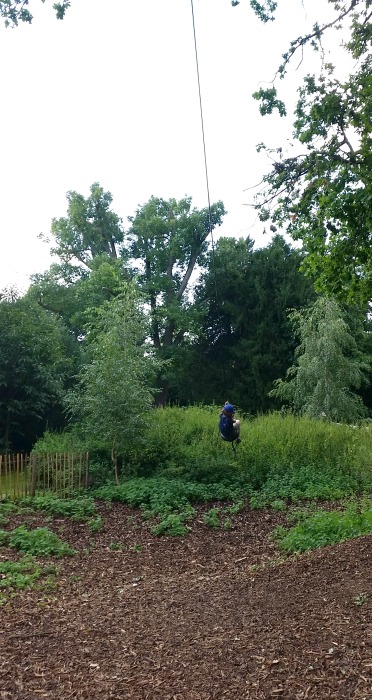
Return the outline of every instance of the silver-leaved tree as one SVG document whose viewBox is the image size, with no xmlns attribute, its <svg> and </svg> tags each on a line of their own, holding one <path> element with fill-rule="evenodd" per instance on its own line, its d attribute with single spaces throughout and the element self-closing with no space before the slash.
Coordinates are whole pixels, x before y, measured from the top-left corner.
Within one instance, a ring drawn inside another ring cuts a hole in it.
<svg viewBox="0 0 372 700">
<path fill-rule="evenodd" d="M 352 390 L 360 387 L 369 368 L 362 353 L 358 350 L 356 342 L 345 319 L 341 308 L 335 300 L 320 296 L 308 311 L 293 311 L 290 317 L 300 341 L 297 351 L 297 358 L 295 364 L 287 372 L 286 380 L 278 379 L 270 395 L 280 399 L 284 405 L 290 406 L 295 413 L 340 422 L 353 422 L 365 415 L 365 408 L 361 398 Z"/>
</svg>

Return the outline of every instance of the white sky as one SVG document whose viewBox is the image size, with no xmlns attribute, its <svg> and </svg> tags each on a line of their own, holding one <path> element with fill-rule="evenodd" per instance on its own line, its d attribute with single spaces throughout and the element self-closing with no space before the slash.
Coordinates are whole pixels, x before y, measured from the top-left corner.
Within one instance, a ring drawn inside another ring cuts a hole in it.
<svg viewBox="0 0 372 700">
<path fill-rule="evenodd" d="M 165 198 L 191 195 L 195 206 L 207 206 L 207 201 L 190 0 L 74 0 L 63 21 L 56 21 L 51 0 L 44 4 L 31 0 L 34 23 L 13 29 L 0 28 L 0 289 L 12 283 L 25 288 L 29 274 L 46 270 L 51 262 L 48 246 L 37 239 L 39 233 L 49 234 L 51 219 L 66 214 L 66 192 L 73 189 L 88 197 L 90 185 L 96 181 L 113 194 L 113 210 L 125 220 L 153 194 Z M 246 0 L 233 9 L 229 0 L 194 0 L 211 200 L 222 199 L 228 212 L 219 235 L 250 236 L 260 245 L 266 245 L 270 239 L 262 236 L 262 226 L 250 208 L 243 205 L 252 195 L 242 191 L 260 180 L 268 165 L 265 155 L 257 155 L 255 145 L 262 141 L 273 146 L 284 145 L 291 134 L 291 119 L 259 116 L 257 103 L 250 95 L 261 86 L 268 86 L 290 40 L 312 25 L 326 9 L 324 0 L 281 0 L 276 22 L 264 25 L 255 17 Z M 302 66 L 279 85 L 292 106 L 301 74 L 315 70 L 314 55 L 311 51 Z"/>
</svg>

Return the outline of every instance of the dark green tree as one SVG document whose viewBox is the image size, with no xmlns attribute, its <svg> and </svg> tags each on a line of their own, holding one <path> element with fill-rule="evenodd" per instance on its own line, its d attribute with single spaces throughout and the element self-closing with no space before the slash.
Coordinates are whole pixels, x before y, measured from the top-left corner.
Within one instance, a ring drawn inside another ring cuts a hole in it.
<svg viewBox="0 0 372 700">
<path fill-rule="evenodd" d="M 203 386 L 205 401 L 231 399 L 245 410 L 254 413 L 272 408 L 275 402 L 266 396 L 278 374 L 278 368 L 285 372 L 292 362 L 295 345 L 287 316 L 288 308 L 300 308 L 316 298 L 312 283 L 298 270 L 304 255 L 286 243 L 281 236 L 276 236 L 266 248 L 254 250 L 252 240 L 223 238 L 218 241 L 213 261 L 211 257 L 209 270 L 205 274 L 198 289 L 198 302 L 206 305 L 207 311 L 198 346 L 199 364 L 203 367 L 199 387 Z"/>
<path fill-rule="evenodd" d="M 63 424 L 62 407 L 63 392 L 73 371 L 73 356 L 67 331 L 58 318 L 40 308 L 36 303 L 24 298 L 8 300 L 4 297 L 0 302 L 0 322 L 2 330 L 0 337 L 0 450 L 29 450 L 34 442 L 44 431 L 47 425 L 51 427 L 59 427 Z"/>
</svg>

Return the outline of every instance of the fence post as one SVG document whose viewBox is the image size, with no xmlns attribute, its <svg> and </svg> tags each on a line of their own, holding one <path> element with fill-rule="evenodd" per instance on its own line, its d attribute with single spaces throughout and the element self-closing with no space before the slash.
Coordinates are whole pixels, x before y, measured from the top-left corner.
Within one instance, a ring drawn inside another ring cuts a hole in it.
<svg viewBox="0 0 372 700">
<path fill-rule="evenodd" d="M 31 482 L 30 493 L 31 497 L 35 496 L 36 487 L 37 473 L 37 458 L 36 454 L 32 454 L 31 457 Z"/>
<path fill-rule="evenodd" d="M 85 489 L 88 489 L 89 485 L 89 454 L 87 451 L 86 455 L 86 459 L 85 478 Z"/>
</svg>

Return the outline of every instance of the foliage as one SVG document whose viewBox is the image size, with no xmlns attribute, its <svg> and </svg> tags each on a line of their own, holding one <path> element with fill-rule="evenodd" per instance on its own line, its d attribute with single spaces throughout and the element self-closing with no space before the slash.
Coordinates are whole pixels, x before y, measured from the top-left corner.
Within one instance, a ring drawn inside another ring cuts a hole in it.
<svg viewBox="0 0 372 700">
<path fill-rule="evenodd" d="M 110 192 L 105 192 L 99 183 L 93 183 L 90 189 L 90 195 L 87 199 L 75 191 L 67 192 L 68 208 L 67 217 L 52 220 L 51 232 L 56 240 L 56 246 L 52 249 L 52 253 L 58 256 L 64 264 L 68 266 L 77 262 L 84 269 L 89 268 L 94 258 L 104 253 L 109 257 L 116 259 L 118 257 L 117 248 L 123 241 L 123 230 L 120 218 L 111 210 L 112 196 Z"/>
<path fill-rule="evenodd" d="M 116 299 L 96 311 L 95 318 L 88 328 L 89 342 L 85 363 L 82 368 L 76 389 L 67 396 L 67 403 L 71 416 L 78 421 L 85 440 L 91 445 L 111 452 L 114 465 L 118 456 L 122 456 L 128 443 L 135 440 L 137 435 L 143 428 L 145 415 L 152 405 L 155 391 L 151 388 L 151 383 L 160 365 L 145 342 L 146 332 L 146 324 L 134 284 L 128 283 Z"/>
<path fill-rule="evenodd" d="M 134 508 L 140 508 L 145 519 L 156 520 L 162 532 L 193 517 L 193 509 L 197 504 L 228 501 L 233 502 L 218 511 L 219 506 L 213 506 L 211 518 L 227 529 L 232 525 L 214 516 L 219 514 L 234 515 L 242 510 L 246 496 L 252 508 L 269 506 L 282 511 L 288 502 L 340 499 L 358 492 L 372 492 L 372 478 L 370 470 L 370 457 L 372 449 L 372 433 L 367 426 L 353 428 L 345 425 L 275 414 L 248 421 L 242 421 L 243 440 L 234 459 L 226 449 L 226 445 L 210 436 L 208 445 L 200 436 L 192 438 L 188 421 L 193 409 L 169 409 L 158 409 L 165 424 L 167 419 L 170 431 L 173 418 L 177 412 L 184 417 L 176 429 L 180 431 L 182 425 L 188 437 L 188 444 L 179 437 L 182 448 L 173 454 L 170 466 L 165 462 L 157 476 L 128 479 L 118 486 L 108 484 L 93 491 L 94 496 L 104 500 L 123 502 Z M 210 429 L 214 429 L 215 415 L 205 408 L 204 413 L 204 430 L 208 429 L 208 416 L 211 420 Z M 210 456 L 224 453 L 229 456 L 221 467 Z M 209 450 L 210 466 L 202 466 L 205 450 Z M 181 517 L 168 519 L 171 514 Z M 198 407 L 196 416 L 203 412 Z M 159 450 L 165 455 L 160 443 Z"/>
<path fill-rule="evenodd" d="M 72 452 L 74 453 L 87 451 L 87 446 L 83 441 L 77 430 L 74 430 L 74 426 L 69 427 L 62 431 L 52 431 L 47 429 L 41 437 L 36 442 L 32 448 L 32 452 L 35 454 L 62 453 Z"/>
<path fill-rule="evenodd" d="M 283 148 L 267 149 L 274 164 L 263 180 L 263 188 L 258 193 L 254 204 L 262 221 L 271 220 L 273 225 L 285 228 L 295 240 L 302 240 L 307 253 L 303 263 L 304 269 L 316 279 L 317 288 L 345 299 L 368 301 L 372 295 L 372 259 L 370 247 L 372 186 L 371 167 L 372 124 L 371 119 L 372 60 L 370 52 L 372 26 L 369 0 L 354 0 L 347 2 L 328 1 L 335 13 L 334 19 L 322 25 L 316 24 L 309 33 L 292 41 L 289 49 L 284 55 L 278 74 L 283 77 L 294 54 L 307 44 L 323 52 L 322 41 L 325 33 L 332 28 L 342 29 L 344 56 L 354 64 L 354 71 L 346 78 L 337 78 L 337 71 L 333 65 L 324 61 L 320 78 L 307 74 L 300 89 L 294 117 L 294 143 L 291 155 L 284 155 Z M 285 107 L 274 86 L 267 90 L 261 89 L 254 96 L 261 101 L 261 114 L 270 114 L 276 107 L 283 116 Z M 264 144 L 259 144 L 259 151 L 266 148 Z"/>
<path fill-rule="evenodd" d="M 45 495 L 25 498 L 20 501 L 20 507 L 29 507 L 33 509 L 42 511 L 52 517 L 59 517 L 70 518 L 76 521 L 85 520 L 96 514 L 96 506 L 93 499 L 87 496 L 75 498 L 64 499 L 58 498 L 52 495 Z"/>
<path fill-rule="evenodd" d="M 359 502 L 351 502 L 344 511 L 316 512 L 302 520 L 289 530 L 278 528 L 276 534 L 280 548 L 287 552 L 302 552 L 343 541 L 363 535 L 372 533 L 372 502 L 369 498 Z"/>
<path fill-rule="evenodd" d="M 200 211 L 192 207 L 192 201 L 189 196 L 179 201 L 172 199 L 168 201 L 156 197 L 152 198 L 138 210 L 134 216 L 129 218 L 131 225 L 129 232 L 131 243 L 128 253 L 137 267 L 139 285 L 149 305 L 151 322 L 150 334 L 153 345 L 164 359 L 175 359 L 177 355 L 176 350 L 185 339 L 185 334 L 192 335 L 198 326 L 199 311 L 186 292 L 196 264 L 202 265 L 208 249 L 208 237 L 215 227 L 221 225 L 225 210 L 222 202 L 218 202 Z M 159 398 L 159 403 L 167 403 L 168 396 L 167 366 L 164 366 L 165 375 L 159 379 L 163 393 Z"/>
<path fill-rule="evenodd" d="M 108 485 L 95 490 L 94 495 L 98 498 L 105 500 L 123 502 L 134 508 L 141 508 L 146 518 L 150 518 L 160 515 L 165 515 L 176 512 L 183 513 L 191 512 L 189 507 L 197 503 L 205 503 L 211 500 L 225 500 L 234 498 L 236 490 L 218 483 L 202 484 L 179 479 L 167 479 L 163 477 L 143 478 L 131 479 L 118 486 Z"/>
<path fill-rule="evenodd" d="M 69 352 L 69 339 L 65 328 L 58 318 L 42 309 L 36 303 L 24 298 L 18 298 L 13 301 L 0 300 L 0 323 L 2 330 L 0 338 L 0 448 L 29 449 L 35 437 L 45 430 L 47 419 L 52 426 L 54 421 L 59 419 L 62 408 L 62 395 L 70 366 Z"/>
<path fill-rule="evenodd" d="M 193 514 L 188 511 L 187 512 L 177 513 L 171 513 L 165 516 L 158 524 L 151 528 L 151 531 L 156 535 L 183 536 L 187 534 L 190 528 L 185 525 L 185 521 L 191 518 Z"/>
<path fill-rule="evenodd" d="M 263 2 L 258 2 L 258 0 L 250 0 L 250 4 L 255 13 L 261 21 L 265 23 L 274 19 L 273 14 L 277 7 L 277 3 L 273 0 L 263 0 Z M 231 0 L 231 5 L 234 7 L 240 4 L 240 0 Z"/>
<path fill-rule="evenodd" d="M 338 304 L 333 299 L 319 298 L 311 309 L 303 312 L 295 311 L 291 313 L 291 320 L 300 338 L 300 344 L 297 350 L 297 363 L 287 371 L 287 381 L 277 380 L 275 388 L 271 391 L 271 395 L 278 397 L 292 406 L 296 413 L 302 413 L 314 418 L 323 416 L 326 420 L 353 422 L 365 414 L 361 398 L 352 392 L 350 388 L 359 388 L 369 368 L 358 348 Z"/>
<path fill-rule="evenodd" d="M 88 521 L 88 525 L 91 531 L 95 533 L 101 531 L 103 527 L 103 518 L 100 516 L 96 516 L 98 517 L 92 518 Z"/>
<path fill-rule="evenodd" d="M 17 26 L 21 22 L 32 23 L 33 17 L 29 9 L 29 0 L 0 0 L 0 16 L 5 19 L 4 26 Z M 71 3 L 70 0 L 62 0 L 62 2 L 53 3 L 53 8 L 55 11 L 57 19 L 63 19 L 66 11 L 70 7 Z M 45 0 L 40 1 L 45 2 Z"/>
<path fill-rule="evenodd" d="M 26 556 L 20 559 L 20 561 L 6 561 L 0 562 L 0 589 L 23 589 L 31 586 L 43 575 L 44 570 L 32 557 Z M 0 597 L 0 605 L 4 602 L 4 598 Z"/>
<path fill-rule="evenodd" d="M 270 502 L 277 498 L 296 500 L 300 498 L 327 497 L 333 493 L 342 495 L 371 486 L 370 467 L 370 456 L 372 449 L 372 432 L 367 426 L 355 427 L 277 413 L 248 420 L 241 416 L 241 431 L 242 441 L 234 455 L 232 448 L 220 439 L 217 429 L 219 411 L 217 407 L 196 406 L 185 408 L 169 407 L 152 410 L 148 426 L 142 436 L 143 441 L 136 441 L 126 455 L 130 473 L 160 478 L 159 486 L 165 478 L 176 487 L 178 480 L 195 483 L 207 489 L 215 483 L 226 489 L 226 495 L 213 492 L 211 499 L 235 498 L 236 493 L 260 492 L 265 489 Z M 155 495 L 158 491 L 153 478 L 125 481 L 124 492 L 131 491 L 131 484 L 147 489 Z M 133 504 L 138 507 L 141 503 L 141 495 L 135 497 Z"/>
<path fill-rule="evenodd" d="M 216 507 L 212 508 L 208 511 L 203 514 L 203 518 L 202 519 L 204 524 L 212 528 L 220 528 L 221 526 L 220 515 L 220 508 L 214 508 Z"/>
<path fill-rule="evenodd" d="M 0 542 L 1 546 L 8 546 L 29 554 L 32 556 L 53 556 L 60 557 L 76 553 L 70 548 L 68 544 L 60 540 L 56 534 L 47 528 L 40 527 L 29 531 L 23 524 L 9 532 L 4 531 L 0 531 Z"/>
<path fill-rule="evenodd" d="M 288 309 L 299 309 L 315 299 L 315 294 L 312 284 L 299 270 L 303 254 L 286 243 L 282 236 L 276 235 L 267 247 L 253 251 L 253 242 L 249 239 L 220 238 L 216 246 L 214 256 L 209 258 L 209 264 L 197 289 L 197 298 L 206 310 L 199 338 L 195 344 L 194 366 L 188 367 L 187 389 L 207 401 L 217 397 L 223 404 L 227 393 L 246 411 L 255 413 L 275 407 L 275 402 L 267 396 L 274 380 L 286 371 L 293 361 L 295 345 L 288 316 Z"/>
<path fill-rule="evenodd" d="M 89 262 L 89 270 L 83 270 L 77 267 L 53 263 L 46 273 L 32 275 L 33 282 L 27 293 L 27 297 L 35 301 L 43 308 L 61 318 L 71 333 L 75 341 L 74 352 L 78 357 L 85 335 L 85 327 L 91 318 L 92 310 L 113 299 L 119 294 L 125 275 L 122 261 L 109 257 L 106 253 L 102 253 Z"/>
</svg>

